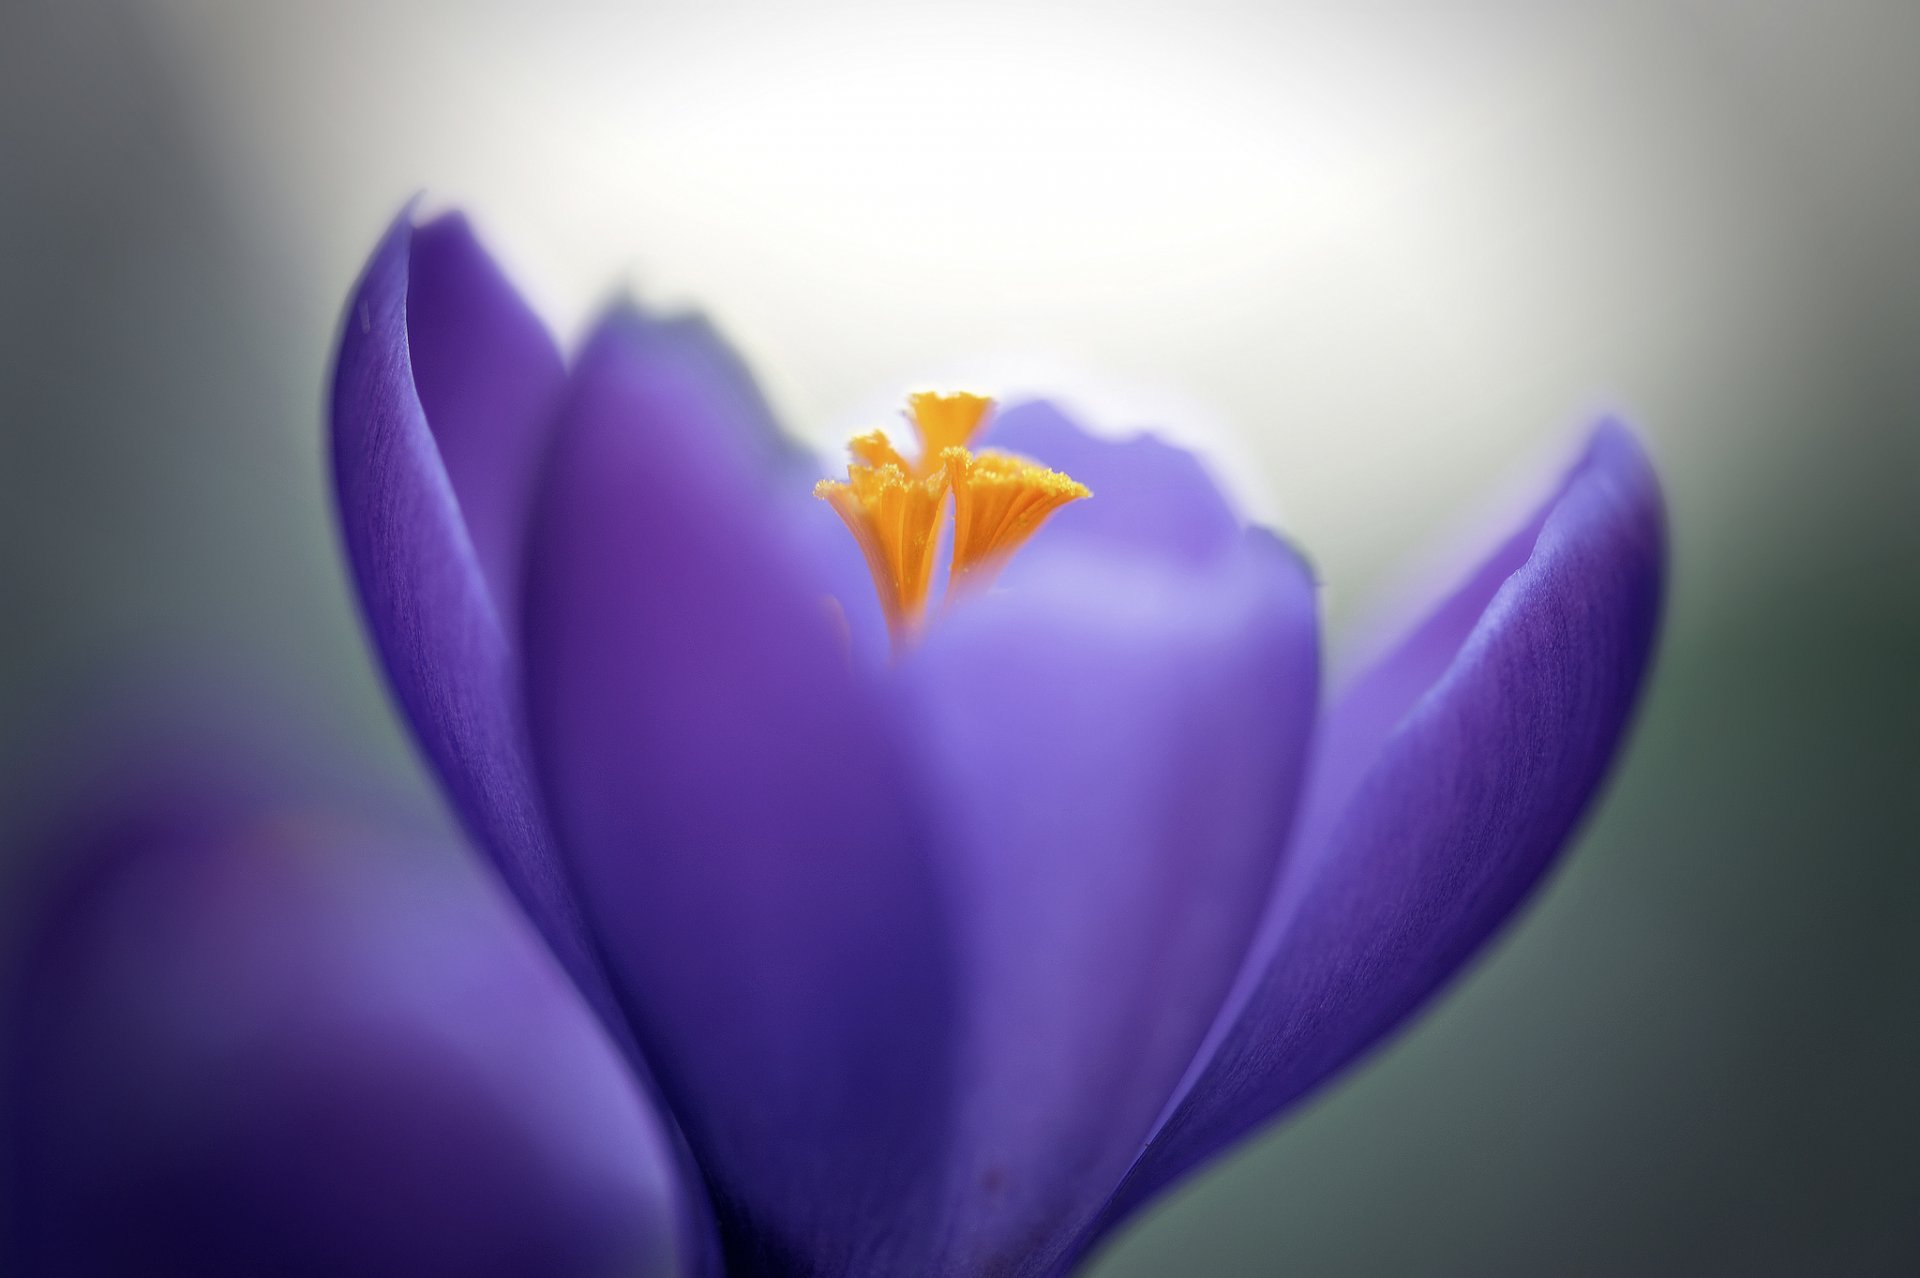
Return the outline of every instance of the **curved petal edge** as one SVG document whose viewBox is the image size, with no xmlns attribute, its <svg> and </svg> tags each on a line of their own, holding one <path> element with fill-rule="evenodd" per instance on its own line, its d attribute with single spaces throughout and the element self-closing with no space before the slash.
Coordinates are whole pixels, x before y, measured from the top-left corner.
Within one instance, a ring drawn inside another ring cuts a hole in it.
<svg viewBox="0 0 1920 1278">
<path fill-rule="evenodd" d="M 1391 695 L 1364 675 L 1334 708 L 1320 743 L 1301 832 L 1235 993 L 1173 1108 L 1104 1216 L 1103 1230 L 1342 1069 L 1417 1012 L 1509 919 L 1566 846 L 1618 752 L 1652 657 L 1664 592 L 1665 518 L 1659 483 L 1643 450 L 1624 427 L 1606 422 L 1541 515 L 1523 559 L 1507 565 L 1512 543 L 1439 610 L 1473 617 L 1469 631 L 1431 618 L 1375 668 L 1401 663 L 1433 670 L 1430 684 L 1395 676 Z M 1400 713 L 1383 712 L 1377 697 L 1396 697 Z"/>
<path fill-rule="evenodd" d="M 331 406 L 332 456 L 342 536 L 365 618 L 394 695 L 462 819 L 565 964 L 590 994 L 605 990 L 557 855 L 532 774 L 518 712 L 517 672 L 509 636 L 415 378 L 409 316 L 414 299 L 415 237 L 433 234 L 428 270 L 448 292 L 468 299 L 506 285 L 468 250 L 471 240 L 452 229 L 417 231 L 404 211 L 378 246 L 349 302 L 339 345 Z M 485 350 L 437 356 L 440 365 L 485 363 Z M 506 309 L 518 301 L 493 296 L 489 305 Z M 443 334 L 426 345 L 446 348 L 452 341 Z"/>
</svg>

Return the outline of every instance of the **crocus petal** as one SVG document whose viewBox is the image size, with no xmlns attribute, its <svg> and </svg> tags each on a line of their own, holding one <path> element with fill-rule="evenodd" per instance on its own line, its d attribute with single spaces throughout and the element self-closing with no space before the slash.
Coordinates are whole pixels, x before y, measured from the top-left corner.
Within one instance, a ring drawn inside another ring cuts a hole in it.
<svg viewBox="0 0 1920 1278">
<path fill-rule="evenodd" d="M 559 858 L 533 768 L 522 715 L 512 602 L 517 593 L 528 506 L 565 376 L 544 330 L 458 218 L 415 229 L 403 212 L 372 256 L 347 307 L 337 358 L 331 413 L 333 459 L 342 533 L 367 624 L 397 701 L 466 827 L 629 1056 L 644 1085 L 652 1087 L 649 1065 L 638 1054 Z M 756 392 L 723 350 L 711 362 L 733 369 L 735 398 L 746 403 Z M 686 1245 L 706 1248 L 711 1223 L 694 1222 Z M 682 327 L 689 348 L 698 346 L 697 323 Z"/>
<path fill-rule="evenodd" d="M 1033 401 L 1010 406 L 993 421 L 985 446 L 1024 455 L 1071 476 L 1091 490 L 1095 499 L 1073 502 L 1050 517 L 1045 533 L 1014 559 L 1009 571 L 1017 574 L 1047 554 L 1069 552 L 1083 545 L 1166 557 L 1180 563 L 1199 563 L 1238 546 L 1243 525 L 1219 488 L 1192 454 L 1148 434 L 1114 441 L 1089 435 L 1051 403 Z"/>
<path fill-rule="evenodd" d="M 418 398 L 482 572 L 503 617 L 514 615 L 526 510 L 550 418 L 564 381 L 564 369 L 551 336 L 476 241 L 466 220 L 456 213 L 423 225 L 412 233 L 404 311 L 406 352 Z"/>
<path fill-rule="evenodd" d="M 484 538 L 504 557 L 517 523 L 500 469 L 533 453 L 529 439 L 542 423 L 508 420 L 513 407 L 547 412 L 559 373 L 558 359 L 531 337 L 525 309 L 457 224 L 417 233 L 403 214 L 378 247 L 348 305 L 338 356 L 332 407 L 333 457 L 343 536 L 368 625 L 397 699 L 465 823 L 571 972 L 611 1021 L 619 1021 L 555 851 L 518 718 L 517 668 L 496 597 L 475 547 Z M 428 421 L 425 388 L 416 385 L 409 328 L 416 307 L 437 318 L 422 333 L 437 403 L 462 415 L 437 424 Z M 460 374 L 485 368 L 491 395 L 468 395 L 456 386 Z M 468 488 L 458 492 L 449 475 L 449 458 L 463 458 Z M 462 508 L 468 495 L 489 523 L 470 530 Z M 430 246 L 418 270 L 412 265 L 417 235 Z M 444 296 L 417 299 L 415 289 Z"/>
<path fill-rule="evenodd" d="M 602 325 L 583 353 L 552 449 L 530 549 L 525 630 L 530 720 L 551 807 L 593 925 L 649 1057 L 729 1219 L 736 1261 L 821 1272 L 884 1272 L 889 1214 L 911 1200 L 932 1167 L 944 1125 L 951 1000 L 946 935 L 898 732 L 846 653 L 809 560 L 791 542 L 770 473 L 741 443 L 730 400 L 653 320 L 619 311 Z"/>
<path fill-rule="evenodd" d="M 1620 744 L 1652 653 L 1664 584 L 1664 518 L 1657 480 L 1641 450 L 1624 429 L 1604 425 L 1553 501 L 1340 702 L 1322 738 L 1298 843 L 1245 971 L 1182 1097 L 1107 1215 L 1109 1223 L 1252 1128 L 1286 1108 L 1407 1019 L 1508 919 L 1564 846 Z"/>
<path fill-rule="evenodd" d="M 1048 1272 L 1122 1179 L 1181 1078 L 1239 967 L 1289 827 L 1318 697 L 1314 585 L 1307 567 L 1278 539 L 1256 531 L 1207 569 L 1100 555 L 1056 555 L 1021 587 L 962 606 L 933 630 L 901 672 L 935 755 L 944 823 L 956 837 L 942 868 L 958 922 L 968 1036 L 962 1055 L 960 1123 L 949 1162 L 954 1178 L 931 1226 L 933 1259 L 915 1272 L 1035 1274 Z"/>
<path fill-rule="evenodd" d="M 86 868 L 43 917 L 7 1009 L 6 1153 L 14 1272 L 42 1274 L 581 1275 L 675 1273 L 676 1189 L 660 1126 L 603 1029 L 522 918 L 448 851 L 392 847 L 309 816 L 248 817 L 178 812 L 125 825 L 82 858 Z"/>
</svg>

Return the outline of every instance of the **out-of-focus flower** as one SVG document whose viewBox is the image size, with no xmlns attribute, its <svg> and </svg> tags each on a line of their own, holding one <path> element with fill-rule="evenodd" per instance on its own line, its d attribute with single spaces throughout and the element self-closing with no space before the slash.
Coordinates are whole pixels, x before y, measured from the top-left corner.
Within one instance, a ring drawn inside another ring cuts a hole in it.
<svg viewBox="0 0 1920 1278">
<path fill-rule="evenodd" d="M 0 1097 L 0 1270 L 34 1276 L 473 1275 L 479 1278 L 670 1273 L 679 1224 L 666 1134 L 616 1049 L 525 921 L 450 851 L 431 856 L 415 842 L 232 782 L 257 765 L 156 758 L 172 790 L 103 788 L 51 852 L 62 872 L 33 917 L 22 960 L 7 973 Z"/>
<path fill-rule="evenodd" d="M 683 1272 L 1047 1274 L 1067 1269 L 1142 1202 L 1333 1075 L 1413 1014 L 1508 918 L 1564 845 L 1615 754 L 1654 645 L 1665 557 L 1659 487 L 1632 437 L 1608 424 L 1524 524 L 1322 708 L 1313 578 L 1288 545 L 1241 522 L 1192 456 L 1150 438 L 1102 442 L 1039 403 L 981 422 L 986 405 L 955 397 L 919 403 L 920 459 L 863 436 L 849 479 L 826 484 L 782 438 L 745 371 L 705 325 L 615 308 L 571 366 L 457 217 L 417 227 L 403 217 L 382 241 L 348 305 L 331 410 L 343 536 L 372 634 L 397 698 L 456 809 L 669 1122 L 661 1141 L 603 1081 L 559 1098 L 528 1082 L 525 1104 L 606 1108 L 595 1142 L 632 1138 L 676 1165 L 675 1183 L 656 1186 Z M 327 979 L 350 986 L 401 963 L 370 941 Z M 461 1164 L 492 1167 L 486 1132 L 449 1120 Z M 956 517 L 944 602 L 934 607 L 941 526 L 950 505 Z M 590 1214 L 599 1185 L 565 1180 L 541 1190 Z M 308 1156 L 292 1139 L 258 1162 L 269 1180 Z M 236 1196 L 235 1230 L 279 1228 Z M 551 1036 L 530 1026 L 513 1059 L 538 1060 Z M 269 1056 L 265 1076 L 301 1081 L 300 1061 Z M 214 950 L 251 952 L 213 926 Z"/>
</svg>

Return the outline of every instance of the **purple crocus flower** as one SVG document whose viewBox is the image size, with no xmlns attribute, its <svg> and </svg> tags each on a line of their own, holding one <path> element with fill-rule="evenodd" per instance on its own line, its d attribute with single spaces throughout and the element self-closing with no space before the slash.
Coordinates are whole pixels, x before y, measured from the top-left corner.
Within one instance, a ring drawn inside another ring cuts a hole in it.
<svg viewBox="0 0 1920 1278">
<path fill-rule="evenodd" d="M 60 882 L 39 901 L 24 958 L 8 970 L 0 1092 L 0 1271 L 49 1278 L 121 1278 L 128 1275 L 519 1278 L 670 1273 L 682 1223 L 662 1124 L 611 1042 L 525 921 L 452 855 L 422 855 L 421 840 L 341 815 L 341 804 L 236 793 L 232 777 L 257 768 L 195 759 L 206 784 L 173 768 L 164 802 L 97 786 L 89 804 L 108 810 L 53 840 Z"/>
<path fill-rule="evenodd" d="M 1657 480 L 1629 433 L 1603 424 L 1545 502 L 1456 586 L 1323 705 L 1313 576 L 1289 544 L 1241 522 L 1193 456 L 1153 439 L 1099 440 L 1042 402 L 1011 407 L 992 422 L 983 443 L 1079 489 L 1015 555 L 954 562 L 948 603 L 923 618 L 912 598 L 933 555 L 918 521 L 966 482 L 929 421 L 922 463 L 855 441 L 861 465 L 895 470 L 918 515 L 830 487 L 826 504 L 739 363 L 705 324 L 614 307 L 570 365 L 457 216 L 417 226 L 403 216 L 379 245 L 348 305 L 332 401 L 333 455 L 345 543 L 374 642 L 405 715 L 458 813 L 658 1106 L 677 1157 L 680 1265 L 709 1272 L 1051 1274 L 1070 1268 L 1138 1206 L 1341 1071 L 1415 1012 L 1512 914 L 1564 846 L 1615 755 L 1649 661 L 1663 592 L 1664 528 Z M 1005 569 L 991 589 L 961 589 L 980 566 Z"/>
</svg>

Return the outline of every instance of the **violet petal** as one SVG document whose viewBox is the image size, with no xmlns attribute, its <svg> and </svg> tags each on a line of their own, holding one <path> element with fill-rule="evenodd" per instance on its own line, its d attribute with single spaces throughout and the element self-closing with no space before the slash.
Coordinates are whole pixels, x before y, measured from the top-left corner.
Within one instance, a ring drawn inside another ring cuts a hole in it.
<svg viewBox="0 0 1920 1278">
<path fill-rule="evenodd" d="M 1299 839 L 1240 981 L 1181 1098 L 1107 1215 L 1109 1225 L 1187 1171 L 1293 1104 L 1413 1015 L 1509 919 L 1567 843 L 1617 752 L 1650 661 L 1664 587 L 1664 511 L 1656 477 L 1636 441 L 1619 426 L 1605 425 L 1548 506 L 1338 703 L 1319 744 Z"/>
<path fill-rule="evenodd" d="M 606 1033 L 520 915 L 451 853 L 391 845 L 305 815 L 252 818 L 179 813 L 125 825 L 78 860 L 84 867 L 41 922 L 7 1009 L 9 1232 L 20 1272 L 335 1275 L 675 1274 L 680 1194 L 663 1130 Z"/>
<path fill-rule="evenodd" d="M 526 511 L 551 417 L 564 381 L 564 367 L 550 334 L 479 245 L 465 219 L 453 213 L 421 226 L 412 232 L 405 309 L 406 352 L 416 392 L 479 563 L 501 616 L 514 616 Z"/>
<path fill-rule="evenodd" d="M 932 831 L 914 798 L 897 724 L 843 648 L 812 560 L 791 542 L 774 476 L 734 423 L 735 403 L 657 320 L 618 311 L 602 323 L 579 362 L 535 516 L 524 623 L 530 717 L 547 795 L 592 923 L 650 1061 L 719 1198 L 738 1264 L 801 1265 L 820 1273 L 886 1271 L 890 1220 L 925 1186 L 945 1135 L 952 1012 L 948 936 L 927 850 Z"/>
<path fill-rule="evenodd" d="M 1093 498 L 1072 503 L 1050 517 L 1043 534 L 1015 558 L 1009 571 L 1017 571 L 1051 553 L 1072 551 L 1086 541 L 1166 557 L 1181 563 L 1199 563 L 1238 546 L 1243 525 L 1220 489 L 1193 454 L 1149 434 L 1109 440 L 1088 434 L 1051 403 L 1031 401 L 1008 407 L 994 419 L 983 445 L 1024 455 L 1067 474 L 1093 491 Z"/>
<path fill-rule="evenodd" d="M 339 348 L 332 404 L 332 451 L 343 538 L 371 636 L 397 700 L 465 825 L 581 985 L 616 1025 L 618 1018 L 554 848 L 518 716 L 517 665 L 496 597 L 475 547 L 482 536 L 500 553 L 516 535 L 494 468 L 533 451 L 525 440 L 546 423 L 508 420 L 506 406 L 550 412 L 558 359 L 533 338 L 524 308 L 456 223 L 417 233 L 404 212 L 381 241 L 348 304 Z M 472 414 L 430 425 L 413 369 L 409 314 L 417 308 L 434 317 L 421 341 L 439 375 L 430 381 L 437 402 Z M 469 528 L 445 453 L 464 458 L 469 492 L 490 521 L 478 534 Z M 470 397 L 454 385 L 456 372 L 484 367 L 496 398 Z M 413 265 L 416 236 L 427 236 L 430 249 L 419 271 Z M 444 296 L 415 298 L 415 286 Z"/>
<path fill-rule="evenodd" d="M 1206 567 L 1140 560 L 1136 547 L 1108 544 L 1113 554 L 1057 554 L 1015 588 L 961 606 L 932 630 L 902 671 L 935 754 L 943 823 L 956 837 L 942 866 L 959 925 L 967 1027 L 959 1082 L 963 1107 L 929 1273 L 1048 1273 L 1121 1181 L 1191 1060 L 1241 962 L 1290 826 L 1318 700 L 1315 590 L 1309 569 L 1271 534 L 1252 532 Z"/>
</svg>

